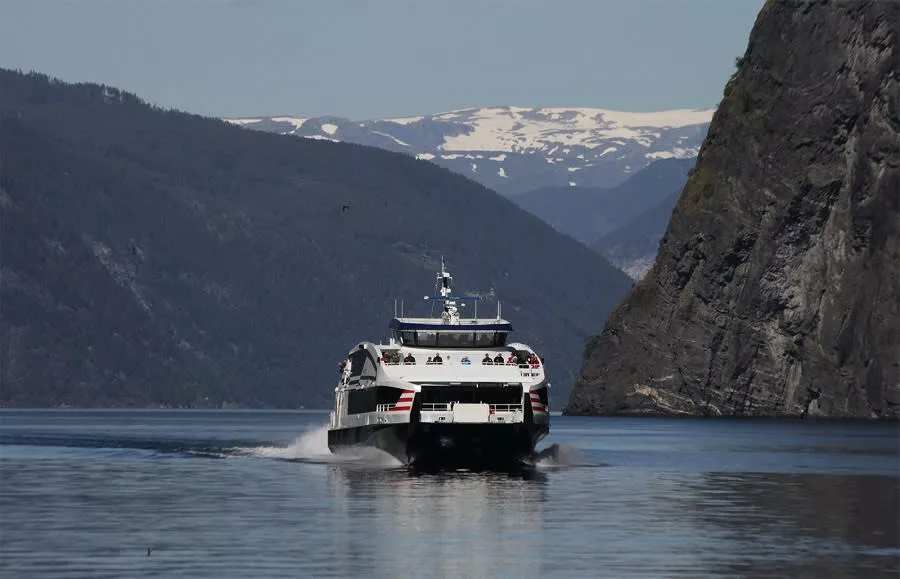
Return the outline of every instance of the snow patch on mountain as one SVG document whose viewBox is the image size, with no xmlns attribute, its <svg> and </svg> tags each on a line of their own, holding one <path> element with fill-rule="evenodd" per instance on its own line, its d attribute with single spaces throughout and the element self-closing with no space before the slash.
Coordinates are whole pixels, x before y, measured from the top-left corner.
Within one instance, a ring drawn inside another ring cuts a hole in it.
<svg viewBox="0 0 900 579">
<path fill-rule="evenodd" d="M 397 138 L 390 134 L 380 131 L 375 131 L 371 131 L 375 134 L 381 135 L 387 137 L 391 139 L 398 144 L 405 147 L 410 147 L 409 143 L 407 143 Z"/>
<path fill-rule="evenodd" d="M 706 123 L 711 120 L 712 110 L 677 110 L 643 113 L 632 113 L 593 108 L 559 108 L 525 109 L 510 107 L 492 107 L 479 109 L 466 109 L 433 115 L 433 119 L 465 123 L 471 130 L 466 133 L 447 137 L 440 149 L 448 151 L 474 150 L 516 152 L 528 150 L 548 150 L 548 154 L 553 154 L 563 145 L 592 149 L 602 145 L 611 138 L 630 139 L 648 147 L 661 136 L 660 128 L 670 129 Z"/>
<path fill-rule="evenodd" d="M 422 116 L 413 116 L 415 117 L 393 118 L 389 119 L 385 119 L 385 122 L 389 122 L 401 125 L 406 125 L 418 122 L 426 118 Z"/>
<path fill-rule="evenodd" d="M 506 195 L 517 195 L 540 187 L 569 185 L 573 173 L 578 172 L 578 185 L 586 187 L 612 187 L 657 159 L 696 157 L 715 109 L 685 109 L 651 112 L 626 112 L 584 107 L 566 108 L 559 107 L 533 108 L 513 106 L 457 109 L 431 115 L 362 121 L 352 121 L 333 116 L 312 118 L 287 116 L 229 119 L 238 126 L 308 138 L 350 142 L 401 152 L 435 163 L 467 176 Z M 473 168 L 472 159 L 489 167 Z"/>
<path fill-rule="evenodd" d="M 282 123 L 288 123 L 293 126 L 293 129 L 296 130 L 300 128 L 309 119 L 301 117 L 272 117 L 271 120 L 275 122 Z"/>
</svg>

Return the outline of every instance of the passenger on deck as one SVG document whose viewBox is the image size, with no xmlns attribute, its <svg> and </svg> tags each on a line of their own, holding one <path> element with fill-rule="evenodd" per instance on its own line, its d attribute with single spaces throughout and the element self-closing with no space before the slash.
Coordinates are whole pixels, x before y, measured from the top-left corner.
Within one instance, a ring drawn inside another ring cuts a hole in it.
<svg viewBox="0 0 900 579">
<path fill-rule="evenodd" d="M 502 365 L 504 364 L 504 360 L 501 353 L 497 353 L 493 360 L 494 364 L 498 365 Z"/>
<path fill-rule="evenodd" d="M 415 358 L 411 353 L 407 353 L 403 360 L 404 364 L 409 365 L 413 365 L 417 362 Z"/>
<path fill-rule="evenodd" d="M 532 368 L 537 368 L 540 366 L 540 362 L 536 355 L 532 353 L 529 357 L 528 360 L 529 363 Z"/>
<path fill-rule="evenodd" d="M 434 363 L 432 357 L 429 356 L 426 362 L 426 364 L 432 364 Z"/>
<path fill-rule="evenodd" d="M 518 359 L 515 354 L 516 353 L 510 353 L 509 357 L 507 358 L 506 363 L 508 365 L 518 365 Z"/>
<path fill-rule="evenodd" d="M 488 353 L 487 352 L 482 360 L 482 364 L 485 365 L 492 365 L 493 363 L 492 359 Z"/>
<path fill-rule="evenodd" d="M 435 364 L 442 364 L 443 361 L 439 353 L 438 353 L 433 357 L 432 362 Z"/>
</svg>

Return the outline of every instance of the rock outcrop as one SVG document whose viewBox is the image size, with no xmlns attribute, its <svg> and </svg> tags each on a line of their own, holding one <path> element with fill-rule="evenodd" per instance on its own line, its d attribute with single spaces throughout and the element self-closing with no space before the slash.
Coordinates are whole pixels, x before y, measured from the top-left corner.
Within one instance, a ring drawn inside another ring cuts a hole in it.
<svg viewBox="0 0 900 579">
<path fill-rule="evenodd" d="M 758 16 L 746 52 L 714 118 L 700 155 L 671 219 L 655 265 L 610 316 L 602 333 L 590 342 L 566 412 L 573 414 L 661 414 L 848 417 L 897 417 L 900 413 L 900 43 L 900 2 L 864 1 L 767 2 Z"/>
</svg>

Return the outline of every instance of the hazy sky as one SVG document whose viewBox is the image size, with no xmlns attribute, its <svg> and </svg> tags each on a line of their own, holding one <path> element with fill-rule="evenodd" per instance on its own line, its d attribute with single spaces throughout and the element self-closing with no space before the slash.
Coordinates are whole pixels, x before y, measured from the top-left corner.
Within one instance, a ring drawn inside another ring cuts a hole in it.
<svg viewBox="0 0 900 579">
<path fill-rule="evenodd" d="M 156 104 L 214 116 L 311 115 L 333 114 L 358 120 L 427 113 L 472 106 L 511 104 L 523 106 L 592 106 L 631 111 L 709 107 L 717 103 L 737 57 L 744 52 L 750 30 L 763 0 L 107 0 L 0 0 L 0 67 L 36 70 L 70 81 L 96 81 L 129 90 Z"/>
</svg>

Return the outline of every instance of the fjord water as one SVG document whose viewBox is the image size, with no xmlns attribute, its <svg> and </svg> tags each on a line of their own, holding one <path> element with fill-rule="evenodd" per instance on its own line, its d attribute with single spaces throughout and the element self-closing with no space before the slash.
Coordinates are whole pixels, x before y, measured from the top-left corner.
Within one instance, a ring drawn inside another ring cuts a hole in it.
<svg viewBox="0 0 900 579">
<path fill-rule="evenodd" d="M 896 423 L 556 417 L 535 469 L 517 473 L 411 473 L 377 452 L 334 458 L 325 447 L 324 412 L 3 410 L 0 417 L 0 572 L 5 577 L 105 577 L 464 576 L 468 577 L 585 576 L 634 577 L 895 577 L 900 561 L 900 451 Z"/>
</svg>

